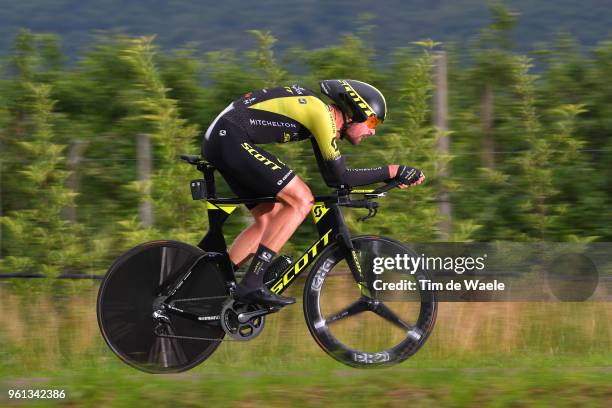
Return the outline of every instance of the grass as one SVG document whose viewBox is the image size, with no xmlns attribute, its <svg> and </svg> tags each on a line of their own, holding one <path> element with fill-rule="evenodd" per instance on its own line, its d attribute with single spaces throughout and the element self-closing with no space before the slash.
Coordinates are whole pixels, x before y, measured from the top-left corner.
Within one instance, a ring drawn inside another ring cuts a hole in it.
<svg viewBox="0 0 612 408">
<path fill-rule="evenodd" d="M 327 356 L 314 342 L 304 324 L 301 307 L 297 305 L 269 318 L 259 338 L 247 343 L 224 343 L 210 359 L 188 372 L 171 375 L 149 375 L 125 366 L 109 350 L 99 334 L 95 317 L 96 284 L 81 282 L 65 288 L 61 296 L 51 297 L 43 292 L 35 295 L 0 286 L 0 406 L 24 406 L 24 402 L 7 399 L 7 389 L 64 389 L 69 397 L 61 401 L 27 401 L 27 405 L 86 406 L 132 406 L 273 407 L 277 406 L 308 407 L 338 406 L 387 407 L 422 406 L 611 406 L 612 400 L 612 306 L 607 303 L 441 303 L 435 330 L 423 349 L 406 362 L 388 369 L 359 370 L 346 367 Z"/>
<path fill-rule="evenodd" d="M 439 405 L 444 406 L 470 406 L 474 405 L 511 406 L 605 406 L 612 400 L 612 371 L 608 368 L 584 367 L 532 367 L 413 368 L 408 364 L 384 370 L 356 370 L 346 368 L 329 360 L 313 359 L 310 363 L 242 362 L 223 364 L 212 361 L 184 374 L 156 376 L 137 372 L 114 360 L 105 360 L 57 371 L 39 373 L 39 383 L 30 377 L 3 381 L 3 388 L 14 387 L 65 389 L 68 396 L 66 400 L 54 403 L 60 406 L 109 406 L 128 407 L 149 405 L 166 406 L 172 405 L 201 407 L 271 406 L 321 407 L 326 406 L 403 407 L 409 401 L 411 406 Z"/>
</svg>

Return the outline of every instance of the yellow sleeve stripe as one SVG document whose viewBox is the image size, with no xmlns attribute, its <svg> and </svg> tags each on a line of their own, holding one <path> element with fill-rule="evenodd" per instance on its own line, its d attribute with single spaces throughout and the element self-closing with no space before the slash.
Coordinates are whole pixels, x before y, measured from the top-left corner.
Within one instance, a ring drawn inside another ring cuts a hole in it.
<svg viewBox="0 0 612 408">
<path fill-rule="evenodd" d="M 260 102 L 250 106 L 249 109 L 256 109 L 278 114 L 285 116 L 298 122 L 308 129 L 314 137 L 325 160 L 333 160 L 341 155 L 335 143 L 336 127 L 333 117 L 325 104 L 321 100 L 314 96 L 292 96 L 275 98 Z"/>
</svg>

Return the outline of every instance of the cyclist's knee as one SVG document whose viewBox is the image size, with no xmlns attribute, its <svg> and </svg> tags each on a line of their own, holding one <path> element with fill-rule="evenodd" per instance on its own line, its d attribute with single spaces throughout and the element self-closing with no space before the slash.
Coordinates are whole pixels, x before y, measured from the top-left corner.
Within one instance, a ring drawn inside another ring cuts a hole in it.
<svg viewBox="0 0 612 408">
<path fill-rule="evenodd" d="M 314 198 L 310 189 L 302 180 L 296 177 L 278 194 L 278 198 L 286 205 L 290 207 L 295 211 L 303 218 L 307 216 L 311 209 L 314 202 Z"/>
<path fill-rule="evenodd" d="M 310 190 L 308 190 L 308 194 L 306 196 L 302 197 L 302 201 L 300 204 L 300 208 L 302 212 L 302 216 L 305 218 L 310 212 L 313 206 L 314 202 L 314 198 Z"/>
<path fill-rule="evenodd" d="M 294 200 L 291 206 L 300 216 L 302 218 L 306 218 L 310 211 L 313 205 L 314 201 L 312 194 L 308 194 L 299 197 Z"/>
</svg>

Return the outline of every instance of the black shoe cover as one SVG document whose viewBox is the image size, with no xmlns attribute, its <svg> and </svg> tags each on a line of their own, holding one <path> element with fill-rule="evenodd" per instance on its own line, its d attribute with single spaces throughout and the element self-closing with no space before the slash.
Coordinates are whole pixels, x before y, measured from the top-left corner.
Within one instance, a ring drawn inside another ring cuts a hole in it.
<svg viewBox="0 0 612 408">
<path fill-rule="evenodd" d="M 246 303 L 264 306 L 282 307 L 296 303 L 295 302 L 295 298 L 291 297 L 284 297 L 273 293 L 265 286 L 253 289 L 240 284 L 236 288 L 234 295 L 235 299 Z"/>
</svg>

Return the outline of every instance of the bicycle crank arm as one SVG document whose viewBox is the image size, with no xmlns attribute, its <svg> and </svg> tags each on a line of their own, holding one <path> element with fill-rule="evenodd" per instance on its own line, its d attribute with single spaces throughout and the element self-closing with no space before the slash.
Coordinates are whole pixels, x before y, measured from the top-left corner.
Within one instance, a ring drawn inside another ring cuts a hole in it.
<svg viewBox="0 0 612 408">
<path fill-rule="evenodd" d="M 272 313 L 274 313 L 280 310 L 280 308 L 276 308 L 272 307 L 267 309 L 262 309 L 251 312 L 245 312 L 238 314 L 237 318 L 240 323 L 246 323 L 252 319 L 259 316 L 266 315 Z"/>
</svg>

